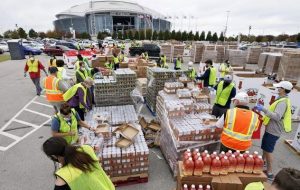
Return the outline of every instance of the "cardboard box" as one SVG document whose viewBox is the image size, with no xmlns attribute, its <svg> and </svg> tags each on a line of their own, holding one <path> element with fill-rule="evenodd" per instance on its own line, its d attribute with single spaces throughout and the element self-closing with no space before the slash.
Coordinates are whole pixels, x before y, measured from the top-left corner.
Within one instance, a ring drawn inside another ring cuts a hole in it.
<svg viewBox="0 0 300 190">
<path fill-rule="evenodd" d="M 267 182 L 267 176 L 263 173 L 259 175 L 250 174 L 240 173 L 238 175 L 243 185 L 243 190 L 249 183 L 256 182 Z"/>
</svg>

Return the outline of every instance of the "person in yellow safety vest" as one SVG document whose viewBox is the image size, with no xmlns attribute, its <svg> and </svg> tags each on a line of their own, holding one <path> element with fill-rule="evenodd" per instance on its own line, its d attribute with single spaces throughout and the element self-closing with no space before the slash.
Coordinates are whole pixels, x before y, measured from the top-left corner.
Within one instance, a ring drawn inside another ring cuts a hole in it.
<svg viewBox="0 0 300 190">
<path fill-rule="evenodd" d="M 291 132 L 292 128 L 292 121 L 291 102 L 287 95 L 292 91 L 293 87 L 292 83 L 285 81 L 281 81 L 280 83 L 274 84 L 275 89 L 275 93 L 277 93 L 278 97 L 274 103 L 273 102 L 267 110 L 264 106 L 259 104 L 254 107 L 257 111 L 262 111 L 265 115 L 263 118 L 263 125 L 267 126 L 263 137 L 261 147 L 263 151 L 263 159 L 266 159 L 267 165 L 267 175 L 269 179 L 273 179 L 273 156 L 272 154 L 277 141 L 284 132 Z"/>
<path fill-rule="evenodd" d="M 73 144 L 78 142 L 78 126 L 79 126 L 95 131 L 88 125 L 82 120 L 81 119 L 79 115 L 76 111 L 75 109 L 71 108 L 69 104 L 67 103 L 63 103 L 59 108 L 59 113 L 56 113 L 53 117 L 51 122 L 51 126 L 52 136 L 55 137 L 62 137 L 66 140 L 68 144 Z"/>
<path fill-rule="evenodd" d="M 206 69 L 203 75 L 199 77 L 195 78 L 198 80 L 204 80 L 204 87 L 214 87 L 216 85 L 216 81 L 217 77 L 216 76 L 217 72 L 215 68 L 214 69 L 212 60 L 207 60 L 206 62 L 205 60 L 206 68 Z"/>
<path fill-rule="evenodd" d="M 193 62 L 189 62 L 188 65 L 188 77 L 193 80 L 195 80 L 195 79 L 197 75 L 196 71 L 193 66 Z"/>
<path fill-rule="evenodd" d="M 67 72 L 65 68 L 64 67 L 65 64 L 63 60 L 59 59 L 57 61 L 57 67 L 58 71 L 57 74 L 57 78 L 63 81 L 64 81 L 65 87 L 68 88 L 69 88 L 74 85 L 74 83 L 73 78 L 67 75 Z"/>
<path fill-rule="evenodd" d="M 90 145 L 80 145 L 82 146 L 68 144 L 64 138 L 58 137 L 51 137 L 44 142 L 42 147 L 44 152 L 48 158 L 55 162 L 59 163 L 63 166 L 55 172 L 56 181 L 55 179 L 55 190 L 116 190 L 113 184 L 102 168 L 99 159 L 96 155 L 93 149 Z"/>
<path fill-rule="evenodd" d="M 56 61 L 57 61 L 56 57 L 54 56 L 52 56 L 49 61 L 49 67 L 57 67 Z"/>
<path fill-rule="evenodd" d="M 81 61 L 85 63 L 84 65 L 87 70 L 91 69 L 90 68 L 90 65 L 88 59 L 84 57 L 83 58 L 81 54 L 78 54 L 77 57 L 77 61 L 75 63 L 75 68 L 73 69 L 77 70 L 79 67 L 79 62 Z"/>
<path fill-rule="evenodd" d="M 252 147 L 252 136 L 253 132 L 257 130 L 259 125 L 259 117 L 256 113 L 249 109 L 248 105 L 249 103 L 249 96 L 244 92 L 239 92 L 233 99 L 234 108 L 228 109 L 226 113 L 217 121 L 216 126 L 219 128 L 223 128 L 223 131 L 221 135 L 221 146 L 220 151 L 224 151 L 226 152 L 230 150 L 234 151 L 238 150 L 241 151 L 245 151 Z"/>
<path fill-rule="evenodd" d="M 114 70 L 120 69 L 119 68 L 119 66 L 120 62 L 118 57 L 117 54 L 114 53 L 113 56 Z"/>
<path fill-rule="evenodd" d="M 221 117 L 225 112 L 226 114 L 227 109 L 230 109 L 231 101 L 231 99 L 235 97 L 236 93 L 236 89 L 234 83 L 232 82 L 233 78 L 231 75 L 226 75 L 224 78 L 224 80 L 219 82 L 214 88 L 216 90 L 216 94 L 215 103 L 212 110 L 212 115 L 216 116 L 217 118 Z"/>
<path fill-rule="evenodd" d="M 40 74 L 40 70 L 42 70 L 44 71 L 46 76 L 48 76 L 47 72 L 46 72 L 45 68 L 38 59 L 36 59 L 33 55 L 29 55 L 29 59 L 26 62 L 24 69 L 24 77 L 28 76 L 27 75 L 27 72 L 29 72 L 29 75 L 32 81 L 35 86 L 36 90 L 36 94 L 39 96 L 41 95 L 42 89 L 40 85 L 40 79 L 41 75 Z"/>
<path fill-rule="evenodd" d="M 77 84 L 71 87 L 68 91 L 64 93 L 63 97 L 66 102 L 68 102 L 69 105 L 77 111 L 81 119 L 84 120 L 84 113 L 92 109 L 92 103 L 91 103 L 89 98 L 88 97 L 88 91 L 92 86 L 94 83 L 94 82 L 91 78 L 87 78 L 84 82 L 80 83 Z"/>
<path fill-rule="evenodd" d="M 222 63 L 219 68 L 220 76 L 220 78 L 222 81 L 225 76 L 226 75 L 227 75 L 231 74 L 233 70 L 231 66 L 230 67 L 230 63 L 229 60 L 226 60 L 225 63 Z"/>
<path fill-rule="evenodd" d="M 125 56 L 124 51 L 121 51 L 118 57 L 118 58 L 120 62 L 124 62 Z"/>
<path fill-rule="evenodd" d="M 58 113 L 58 110 L 63 102 L 64 104 L 63 93 L 68 90 L 65 88 L 64 87 L 63 81 L 57 78 L 57 75 L 58 71 L 57 67 L 50 67 L 49 70 L 50 75 L 49 76 L 44 78 L 42 83 L 45 91 L 45 95 L 48 102 L 54 107 L 55 113 Z"/>
<path fill-rule="evenodd" d="M 167 60 L 166 56 L 162 54 L 160 57 L 159 64 L 160 62 L 160 67 L 163 68 L 169 68 L 168 63 L 167 65 Z"/>
<path fill-rule="evenodd" d="M 81 47 L 78 41 L 77 43 L 77 47 L 76 45 L 77 49 L 77 50 L 81 50 Z"/>
<path fill-rule="evenodd" d="M 84 64 L 81 60 L 79 63 L 79 69 L 76 70 L 76 75 L 75 73 L 76 79 L 76 84 L 79 83 L 83 82 L 88 76 L 89 78 L 89 74 L 85 67 L 84 68 Z"/>
<path fill-rule="evenodd" d="M 125 48 L 125 43 L 123 41 L 121 44 L 121 48 L 124 52 Z"/>
<path fill-rule="evenodd" d="M 108 62 L 108 59 L 105 63 L 105 68 L 111 70 L 111 72 L 114 68 L 114 64 L 113 61 L 109 60 Z"/>
<path fill-rule="evenodd" d="M 182 65 L 183 61 L 183 60 L 181 55 L 177 55 L 177 57 L 178 58 L 174 59 L 174 69 L 177 70 L 181 70 Z"/>
</svg>

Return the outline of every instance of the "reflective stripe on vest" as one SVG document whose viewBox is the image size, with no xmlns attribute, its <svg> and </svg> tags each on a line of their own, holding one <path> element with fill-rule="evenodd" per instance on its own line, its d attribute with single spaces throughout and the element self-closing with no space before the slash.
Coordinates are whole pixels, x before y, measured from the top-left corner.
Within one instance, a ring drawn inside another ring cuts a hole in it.
<svg viewBox="0 0 300 190">
<path fill-rule="evenodd" d="M 181 69 L 181 61 L 178 59 L 176 59 L 176 67 L 177 69 Z"/>
<path fill-rule="evenodd" d="M 106 62 L 105 65 L 106 68 L 109 69 L 113 69 L 113 67 L 114 67 L 112 62 L 110 63 L 111 62 Z"/>
<path fill-rule="evenodd" d="M 250 148 L 252 144 L 251 138 L 253 133 L 257 128 L 259 124 L 259 120 L 257 114 L 250 110 L 243 109 L 237 108 L 227 110 L 224 127 L 221 137 L 221 141 L 223 145 L 231 149 L 244 151 Z"/>
<path fill-rule="evenodd" d="M 115 190 L 115 188 L 113 184 L 102 168 L 99 163 L 99 160 L 95 154 L 93 149 L 91 146 L 87 145 L 82 145 L 82 146 L 78 148 L 78 151 L 84 152 L 90 156 L 95 162 L 92 168 L 92 172 L 84 172 L 75 167 L 70 164 L 64 166 L 57 171 L 56 174 L 58 176 L 64 180 L 67 183 L 71 190 Z"/>
<path fill-rule="evenodd" d="M 45 94 L 46 98 L 49 102 L 63 102 L 63 94 L 58 88 L 59 79 L 53 76 L 49 76 L 44 79 Z"/>
<path fill-rule="evenodd" d="M 84 94 L 84 102 L 86 105 L 87 97 L 87 89 L 84 87 L 83 87 L 81 83 L 79 83 L 73 86 L 63 94 L 63 97 L 64 101 L 69 101 L 77 92 L 78 88 L 81 88 L 83 90 Z M 79 107 L 81 108 L 85 108 L 80 102 Z"/>
<path fill-rule="evenodd" d="M 76 116 L 76 111 L 73 109 L 71 109 L 71 125 L 69 125 L 66 121 L 61 115 L 60 113 L 54 116 L 55 117 L 58 119 L 59 119 L 60 125 L 59 131 L 60 133 L 64 133 L 75 132 L 75 135 L 73 136 L 66 136 L 62 137 L 67 141 L 68 144 L 72 144 L 77 142 L 78 138 L 78 132 L 77 128 L 78 124 Z"/>
<path fill-rule="evenodd" d="M 269 108 L 269 111 L 274 112 L 276 108 L 277 104 L 283 101 L 286 101 L 287 107 L 282 120 L 283 124 L 283 125 L 285 132 L 291 132 L 292 128 L 292 121 L 291 116 L 292 118 L 291 108 L 291 104 L 290 99 L 285 97 L 286 98 L 281 98 L 272 103 Z M 267 126 L 269 124 L 270 118 L 266 116 L 264 116 L 263 119 L 263 125 Z"/>
<path fill-rule="evenodd" d="M 114 64 L 118 64 L 119 62 L 119 61 L 118 57 L 113 57 L 114 63 Z"/>
<path fill-rule="evenodd" d="M 216 69 L 212 67 L 210 68 L 209 83 L 210 86 L 214 86 L 216 83 Z"/>
<path fill-rule="evenodd" d="M 221 106 L 225 106 L 230 96 L 232 90 L 234 86 L 234 85 L 235 84 L 231 83 L 224 89 L 223 90 L 224 81 L 221 81 L 218 85 L 216 95 L 215 103 L 221 105 Z"/>
<path fill-rule="evenodd" d="M 30 60 L 28 60 L 26 64 L 27 64 L 28 68 L 28 72 L 38 72 L 38 61 L 36 58 L 33 62 Z"/>
<path fill-rule="evenodd" d="M 76 72 L 77 73 L 80 75 L 83 80 L 84 80 L 89 76 L 87 70 L 86 72 L 86 68 L 83 73 L 79 68 Z"/>
<path fill-rule="evenodd" d="M 62 76 L 62 71 L 65 69 L 62 67 L 57 67 L 58 71 L 57 74 L 57 78 L 61 80 L 63 79 Z"/>
</svg>

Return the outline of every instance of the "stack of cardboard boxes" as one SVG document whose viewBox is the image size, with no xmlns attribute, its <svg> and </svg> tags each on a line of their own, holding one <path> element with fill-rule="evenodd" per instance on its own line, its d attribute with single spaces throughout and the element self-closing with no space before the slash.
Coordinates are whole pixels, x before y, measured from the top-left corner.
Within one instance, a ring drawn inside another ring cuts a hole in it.
<svg viewBox="0 0 300 190">
<path fill-rule="evenodd" d="M 246 51 L 238 50 L 230 50 L 230 49 L 226 51 L 228 55 L 228 59 L 230 62 L 232 66 L 245 66 L 246 63 L 247 53 Z"/>
<path fill-rule="evenodd" d="M 147 90 L 147 78 L 138 78 L 136 82 L 137 89 L 143 97 L 144 95 L 145 97 Z"/>
<path fill-rule="evenodd" d="M 300 74 L 300 52 L 296 52 L 296 51 L 294 52 L 284 52 L 280 62 L 277 75 L 277 79 L 280 80 L 288 80 L 292 82 L 296 82 L 298 81 L 300 77 L 299 72 Z"/>
<path fill-rule="evenodd" d="M 167 58 L 167 62 L 171 62 L 172 60 L 173 55 L 172 54 L 172 45 L 170 44 L 162 44 L 161 47 L 161 54 L 165 55 Z"/>
<path fill-rule="evenodd" d="M 217 53 L 217 57 L 216 62 L 218 63 L 222 63 L 224 61 L 225 55 L 225 46 L 221 45 L 217 45 L 216 48 Z"/>
<path fill-rule="evenodd" d="M 259 57 L 262 52 L 262 48 L 260 47 L 251 47 L 248 49 L 247 62 L 249 64 L 257 64 L 258 62 Z"/>
<path fill-rule="evenodd" d="M 191 61 L 195 63 L 200 63 L 202 59 L 205 47 L 203 44 L 194 44 L 191 51 Z"/>
<path fill-rule="evenodd" d="M 136 61 L 128 64 L 128 67 L 132 70 L 136 72 L 138 78 L 146 78 L 147 74 L 147 68 L 150 67 L 154 67 L 156 64 L 152 62 L 147 61 L 143 59 L 136 59 Z"/>
<path fill-rule="evenodd" d="M 184 47 L 186 46 L 182 45 L 174 45 L 173 48 L 173 58 L 174 58 L 178 57 L 176 56 L 179 55 L 183 56 L 184 52 Z"/>
<path fill-rule="evenodd" d="M 258 63 L 258 67 L 260 72 L 264 73 L 266 65 L 268 58 L 268 57 L 270 53 L 261 53 L 259 57 Z"/>
<path fill-rule="evenodd" d="M 264 72 L 265 74 L 269 74 L 276 73 L 278 72 L 279 64 L 281 60 L 282 54 L 280 53 L 269 53 L 265 67 Z"/>
</svg>

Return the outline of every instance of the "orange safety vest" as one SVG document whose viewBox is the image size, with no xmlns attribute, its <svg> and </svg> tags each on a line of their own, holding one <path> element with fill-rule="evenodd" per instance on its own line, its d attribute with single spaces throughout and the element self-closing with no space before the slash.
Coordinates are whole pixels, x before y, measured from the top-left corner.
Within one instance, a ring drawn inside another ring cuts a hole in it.
<svg viewBox="0 0 300 190">
<path fill-rule="evenodd" d="M 58 88 L 59 79 L 53 76 L 49 76 L 44 79 L 44 86 L 46 93 L 45 91 L 46 99 L 50 102 L 62 102 L 64 101 L 63 96 L 63 92 L 61 92 Z"/>
<path fill-rule="evenodd" d="M 252 142 L 251 138 L 254 131 L 258 129 L 259 123 L 259 118 L 257 114 L 250 110 L 243 109 L 239 108 L 235 108 L 227 110 L 224 127 L 223 130 L 221 137 L 221 143 L 225 146 L 231 149 L 237 150 L 244 151 L 250 148 L 252 144 Z"/>
</svg>

